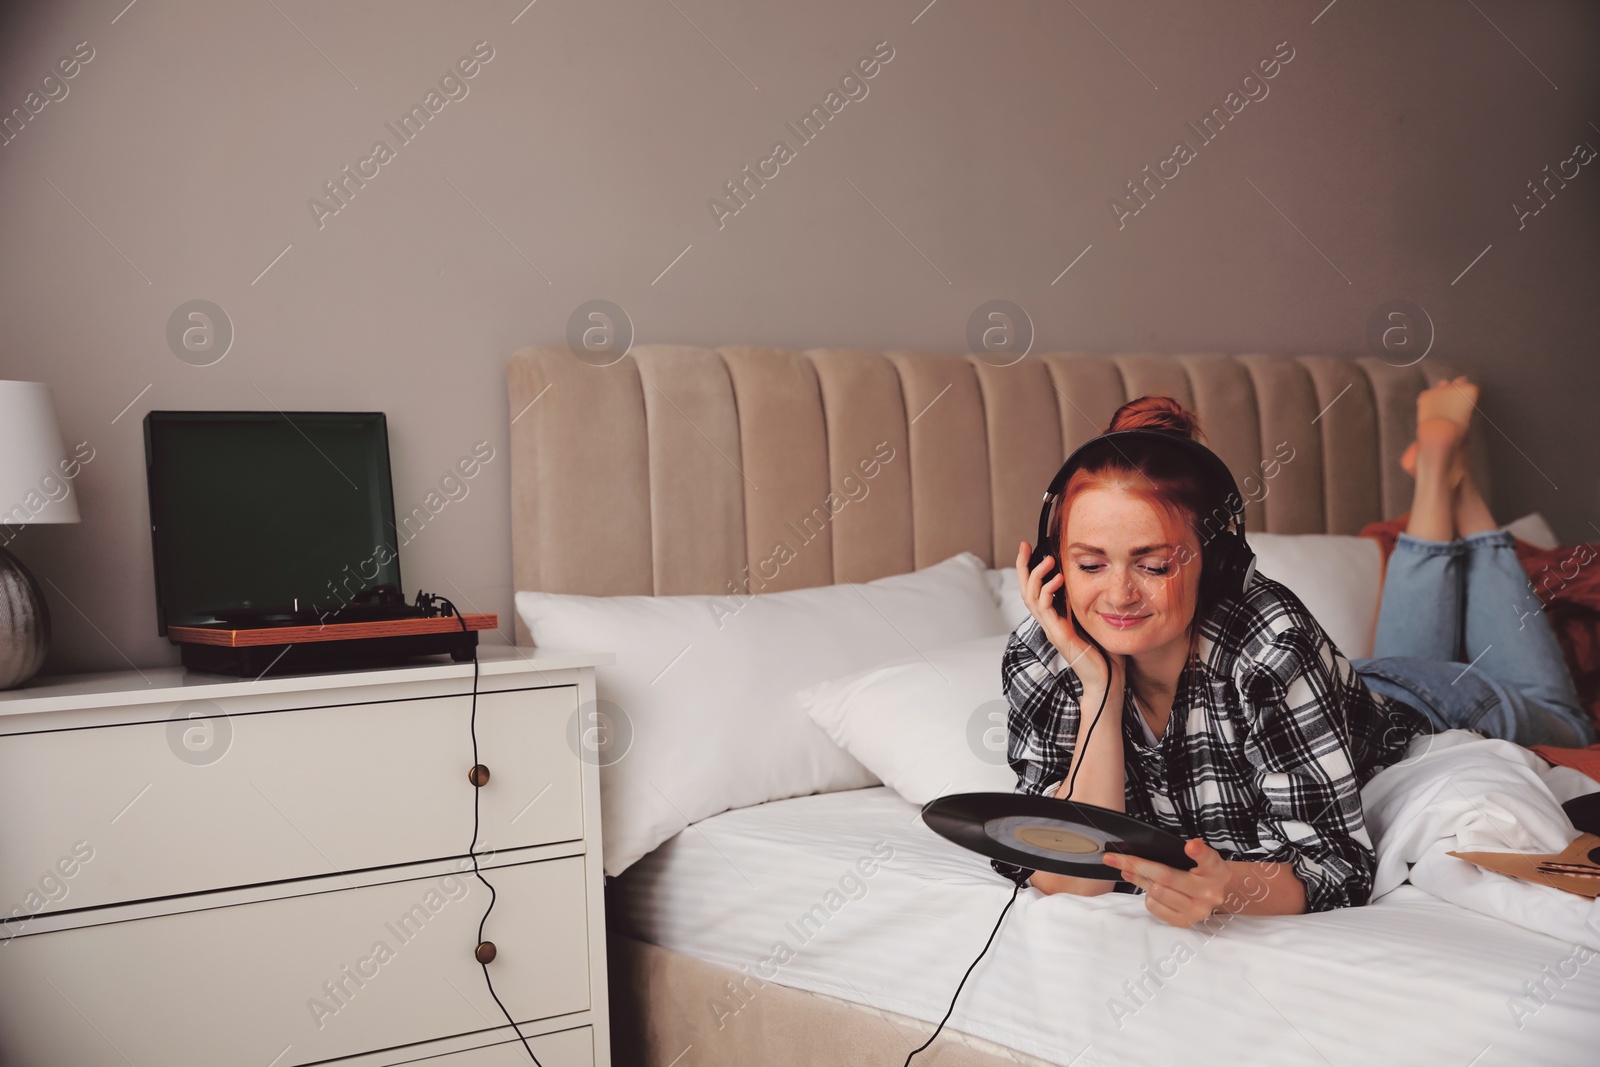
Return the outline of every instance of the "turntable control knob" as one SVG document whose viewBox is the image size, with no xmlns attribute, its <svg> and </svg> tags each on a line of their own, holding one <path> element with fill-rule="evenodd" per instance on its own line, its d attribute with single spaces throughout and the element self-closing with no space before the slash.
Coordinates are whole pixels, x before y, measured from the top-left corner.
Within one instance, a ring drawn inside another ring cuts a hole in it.
<svg viewBox="0 0 1600 1067">
<path fill-rule="evenodd" d="M 476 787 L 482 787 L 490 780 L 490 770 L 484 765 L 480 764 L 476 764 L 469 771 L 468 779 L 471 784 Z"/>
</svg>

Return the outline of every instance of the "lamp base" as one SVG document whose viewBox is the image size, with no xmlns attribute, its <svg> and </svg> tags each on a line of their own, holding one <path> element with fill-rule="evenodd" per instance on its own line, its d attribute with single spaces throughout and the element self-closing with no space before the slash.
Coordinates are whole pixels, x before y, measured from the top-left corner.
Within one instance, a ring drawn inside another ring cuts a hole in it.
<svg viewBox="0 0 1600 1067">
<path fill-rule="evenodd" d="M 30 573 L 14 555 L 0 546 L 0 690 L 16 688 L 31 680 L 44 663 L 50 640 L 50 618 L 42 592 Z"/>
</svg>

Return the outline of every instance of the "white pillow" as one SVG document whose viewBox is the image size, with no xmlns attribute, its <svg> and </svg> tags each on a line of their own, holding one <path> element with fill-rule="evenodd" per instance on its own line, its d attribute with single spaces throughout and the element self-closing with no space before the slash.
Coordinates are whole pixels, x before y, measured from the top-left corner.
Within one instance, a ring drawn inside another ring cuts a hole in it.
<svg viewBox="0 0 1600 1067">
<path fill-rule="evenodd" d="M 995 598 L 1002 617 L 1012 631 L 1030 616 L 1019 587 L 1015 567 L 987 570 L 986 575 L 992 594 Z"/>
<path fill-rule="evenodd" d="M 1298 597 L 1347 659 L 1372 657 L 1382 576 L 1382 553 L 1374 539 L 1358 536 L 1309 534 L 1287 535 L 1247 531 L 1245 538 L 1256 554 L 1257 572 L 1288 587 Z"/>
<path fill-rule="evenodd" d="M 1511 531 L 1514 536 L 1541 549 L 1553 549 L 1559 546 L 1558 538 L 1541 513 L 1535 511 L 1509 524 L 1505 528 Z"/>
<path fill-rule="evenodd" d="M 877 779 L 812 723 L 794 700 L 797 689 L 976 637 L 1006 633 L 976 556 L 965 553 L 928 568 L 859 585 L 847 584 L 749 596 L 639 596 L 593 597 L 518 591 L 515 604 L 538 646 L 558 650 L 612 650 L 617 663 L 596 669 L 598 708 L 583 708 L 568 737 L 602 726 L 609 729 L 602 744 L 581 746 L 584 756 L 600 763 L 605 873 L 615 876 L 667 839 L 695 822 L 725 810 L 796 795 L 876 785 Z"/>
<path fill-rule="evenodd" d="M 1372 655 L 1382 570 L 1381 551 L 1373 539 L 1357 536 L 1307 534 L 1287 535 L 1247 532 L 1247 541 L 1256 554 L 1258 572 L 1292 589 L 1347 658 L 1364 658 Z M 990 588 L 1003 618 L 1013 629 L 1028 617 L 1013 567 L 987 571 Z"/>
<path fill-rule="evenodd" d="M 905 799 L 919 805 L 944 794 L 977 791 L 1013 792 L 1018 780 L 1006 761 L 1008 705 L 1002 694 L 1001 661 L 1009 633 L 979 638 L 930 652 L 926 656 L 816 685 L 796 695 L 800 705 L 829 736 Z"/>
<path fill-rule="evenodd" d="M 1247 540 L 1256 553 L 1258 571 L 1292 589 L 1348 659 L 1372 657 L 1383 576 L 1382 551 L 1373 539 L 1359 536 L 1325 535 L 1281 535 L 1247 532 Z M 1554 547 L 1556 538 L 1541 514 L 1534 512 L 1507 526 L 1515 535 L 1532 544 Z"/>
</svg>

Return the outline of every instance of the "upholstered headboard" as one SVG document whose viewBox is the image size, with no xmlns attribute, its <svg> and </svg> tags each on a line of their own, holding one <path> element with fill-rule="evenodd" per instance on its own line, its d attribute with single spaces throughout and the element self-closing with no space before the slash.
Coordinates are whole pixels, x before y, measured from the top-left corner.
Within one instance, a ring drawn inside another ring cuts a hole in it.
<svg viewBox="0 0 1600 1067">
<path fill-rule="evenodd" d="M 563 348 L 524 348 L 508 362 L 515 583 L 517 588 L 596 595 L 764 592 L 875 578 L 927 566 L 966 549 L 998 567 L 1012 563 L 1019 540 L 1033 541 L 1042 491 L 1069 451 L 1102 430 L 1119 404 L 1145 394 L 1169 394 L 1198 414 L 1210 445 L 1228 463 L 1247 498 L 1247 528 L 1279 533 L 1356 533 L 1365 524 L 1406 510 L 1412 488 L 1397 459 L 1414 434 L 1416 393 L 1454 370 L 1438 362 L 1400 369 L 1369 358 L 1057 353 L 1031 356 L 1002 367 L 975 357 L 918 352 L 730 347 L 716 349 L 641 345 L 611 366 L 593 366 Z M 1481 437 L 1472 460 L 1481 485 L 1488 486 Z"/>
</svg>

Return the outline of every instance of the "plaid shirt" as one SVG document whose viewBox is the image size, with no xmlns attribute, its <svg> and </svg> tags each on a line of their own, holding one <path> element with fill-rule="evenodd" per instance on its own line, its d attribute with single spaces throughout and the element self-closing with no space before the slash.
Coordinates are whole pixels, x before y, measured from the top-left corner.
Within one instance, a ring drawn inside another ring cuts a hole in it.
<svg viewBox="0 0 1600 1067">
<path fill-rule="evenodd" d="M 1432 730 L 1424 715 L 1408 705 L 1373 694 L 1296 596 L 1284 586 L 1257 573 L 1243 596 L 1220 601 L 1201 621 L 1196 652 L 1178 685 L 1168 728 L 1154 747 L 1149 744 L 1127 688 L 1122 714 L 1126 813 L 1185 838 L 1201 837 L 1227 860 L 1288 862 L 1305 888 L 1307 912 L 1366 904 L 1373 884 L 1376 861 L 1358 790 L 1378 769 L 1401 760 L 1412 737 Z M 1018 793 L 1053 795 L 1069 769 L 1080 720 L 1082 683 L 1031 616 L 1012 633 L 1002 659 L 1002 680 L 1009 711 L 1008 761 L 1019 776 Z M 993 860 L 998 872 L 1024 885 L 1031 870 Z"/>
</svg>

